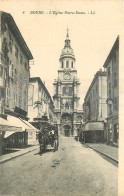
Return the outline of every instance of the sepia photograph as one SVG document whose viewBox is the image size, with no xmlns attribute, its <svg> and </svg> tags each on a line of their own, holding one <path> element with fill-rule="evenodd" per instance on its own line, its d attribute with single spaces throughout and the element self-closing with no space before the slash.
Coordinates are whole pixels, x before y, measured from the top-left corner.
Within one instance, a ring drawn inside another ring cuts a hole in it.
<svg viewBox="0 0 124 196">
<path fill-rule="evenodd" d="M 124 102 L 123 94 L 124 72 L 123 65 L 124 35 L 123 0 L 71 0 L 52 0 L 48 1 L 42 0 L 29 0 L 25 1 L 5 0 L 0 0 L 0 196 L 124 196 L 123 182 L 124 170 L 123 166 L 124 156 L 124 146 L 123 119 L 124 113 L 123 108 Z"/>
</svg>

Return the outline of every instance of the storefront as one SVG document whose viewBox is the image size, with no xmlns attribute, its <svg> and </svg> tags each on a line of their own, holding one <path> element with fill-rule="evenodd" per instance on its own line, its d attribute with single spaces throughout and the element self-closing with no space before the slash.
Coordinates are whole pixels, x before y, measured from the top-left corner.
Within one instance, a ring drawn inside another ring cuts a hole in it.
<svg viewBox="0 0 124 196">
<path fill-rule="evenodd" d="M 14 117 L 16 116 L 7 115 L 7 120 L 0 118 L 0 154 L 2 154 L 2 150 L 3 152 L 5 148 L 17 148 L 22 147 L 28 145 L 33 145 L 38 144 L 37 136 L 37 132 L 38 130 L 27 121 L 24 120 L 20 118 Z"/>
<path fill-rule="evenodd" d="M 119 129 L 118 116 L 115 117 L 107 118 L 107 142 L 108 144 L 118 146 L 119 133 Z"/>
<path fill-rule="evenodd" d="M 5 150 L 7 148 L 14 147 L 16 143 L 16 146 L 20 145 L 19 144 L 19 136 L 17 141 L 16 137 L 17 138 L 16 136 L 19 134 L 24 136 L 21 126 L 17 125 L 19 126 L 14 126 L 13 123 L 12 123 L 9 121 L 2 118 L 0 118 L 0 155 L 2 155 L 2 154 Z"/>
<path fill-rule="evenodd" d="M 27 121 L 23 119 L 22 120 L 19 116 L 18 118 L 13 116 L 8 115 L 7 118 L 9 121 L 13 122 L 14 125 L 18 125 L 22 127 L 22 131 L 25 131 L 26 133 L 26 140 L 28 145 L 33 145 L 38 144 L 37 135 L 37 133 L 38 129 L 37 129 Z"/>
<path fill-rule="evenodd" d="M 102 121 L 91 121 L 93 122 L 88 122 L 84 124 L 83 125 L 82 130 L 83 134 L 83 138 L 84 142 L 88 143 L 92 143 L 103 142 L 104 140 L 104 122 Z"/>
</svg>

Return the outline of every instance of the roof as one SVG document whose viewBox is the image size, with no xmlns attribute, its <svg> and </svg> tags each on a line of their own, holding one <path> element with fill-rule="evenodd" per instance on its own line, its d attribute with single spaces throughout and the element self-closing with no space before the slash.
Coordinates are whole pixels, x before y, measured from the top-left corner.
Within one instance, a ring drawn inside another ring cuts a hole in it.
<svg viewBox="0 0 124 196">
<path fill-rule="evenodd" d="M 118 35 L 111 50 L 103 66 L 104 67 L 106 68 L 107 66 L 107 64 L 113 53 L 113 51 L 117 46 L 119 49 L 119 37 Z"/>
<path fill-rule="evenodd" d="M 20 32 L 20 31 L 17 26 L 12 16 L 11 15 L 11 14 L 1 11 L 0 10 L 0 14 L 1 20 L 2 21 L 1 24 L 3 21 L 6 21 L 15 37 L 19 44 L 23 49 L 25 53 L 30 60 L 34 58 L 33 57 L 23 37 Z"/>
<path fill-rule="evenodd" d="M 69 57 L 75 60 L 75 56 L 72 48 L 71 47 L 70 42 L 71 42 L 69 38 L 68 31 L 67 29 L 67 34 L 65 42 L 65 44 L 64 49 L 63 47 L 60 57 L 59 61 L 60 60 L 64 58 Z"/>
<path fill-rule="evenodd" d="M 48 96 L 51 100 L 53 102 L 51 97 L 46 87 L 42 81 L 40 77 L 31 77 L 33 78 L 29 78 L 29 83 L 38 81 L 38 83 L 40 83 L 42 87 Z"/>
<path fill-rule="evenodd" d="M 99 76 L 107 76 L 107 72 L 105 71 L 97 71 L 92 81 L 88 90 L 84 99 L 85 100 L 89 93 L 96 80 L 98 77 Z"/>
</svg>

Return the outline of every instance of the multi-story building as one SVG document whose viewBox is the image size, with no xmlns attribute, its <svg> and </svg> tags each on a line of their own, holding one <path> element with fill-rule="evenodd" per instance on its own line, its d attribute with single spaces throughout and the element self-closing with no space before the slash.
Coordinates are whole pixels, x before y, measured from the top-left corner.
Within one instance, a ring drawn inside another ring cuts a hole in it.
<svg viewBox="0 0 124 196">
<path fill-rule="evenodd" d="M 60 62 L 60 66 L 58 70 L 58 78 L 54 81 L 53 86 L 54 84 L 54 97 L 53 95 L 55 110 L 56 122 L 58 126 L 60 133 L 66 136 L 70 136 L 77 135 L 77 133 L 81 125 L 82 119 L 82 111 L 79 107 L 79 98 L 80 100 L 79 93 L 79 89 L 80 83 L 78 78 L 77 77 L 77 72 L 75 64 L 76 61 L 74 53 L 72 48 L 71 48 L 69 36 L 67 31 L 67 34 L 64 47 L 62 50 L 59 61 Z"/>
<path fill-rule="evenodd" d="M 107 69 L 107 142 L 113 144 L 115 143 L 116 144 L 118 143 L 119 119 L 119 36 L 118 36 L 107 58 L 103 66 L 103 67 Z"/>
<path fill-rule="evenodd" d="M 20 32 L 14 20 L 10 14 L 4 12 L 0 12 L 0 65 L 0 114 L 10 113 L 14 113 L 18 115 L 26 117 L 28 110 L 28 93 L 29 73 L 29 61 L 33 59 L 33 57 Z"/>
<path fill-rule="evenodd" d="M 83 110 L 83 119 L 85 123 L 83 124 L 84 140 L 87 142 L 94 142 L 105 141 L 107 136 L 106 135 L 106 131 L 104 131 L 104 123 L 107 116 L 107 105 L 106 101 L 107 97 L 107 74 L 105 71 L 99 70 L 95 75 L 93 80 L 88 90 L 84 99 Z"/>
<path fill-rule="evenodd" d="M 0 12 L 0 117 L 4 118 L 7 120 L 0 119 L 0 137 L 6 142 L 11 143 L 11 147 L 14 146 L 18 147 L 19 146 L 35 143 L 36 139 L 36 130 L 33 126 L 24 120 L 28 120 L 27 116 L 28 110 L 28 96 L 29 72 L 30 72 L 29 67 L 29 63 L 33 58 L 33 57 L 29 49 L 18 28 L 13 18 L 10 14 L 4 12 Z M 33 135 L 30 137 L 29 139 L 29 135 Z"/>
<path fill-rule="evenodd" d="M 48 121 L 50 125 L 54 125 L 54 107 L 52 99 L 45 85 L 39 77 L 34 77 L 29 79 L 29 90 L 28 107 L 28 113 L 29 121 L 38 128 L 40 128 L 39 125 L 39 124 L 44 117 Z"/>
<path fill-rule="evenodd" d="M 105 71 L 99 70 L 101 71 L 97 71 L 91 84 L 88 90 L 84 99 L 83 110 L 83 114 L 84 122 L 91 121 L 100 121 L 105 120 L 105 119 L 107 116 L 107 105 L 106 101 L 107 97 L 107 75 Z"/>
</svg>

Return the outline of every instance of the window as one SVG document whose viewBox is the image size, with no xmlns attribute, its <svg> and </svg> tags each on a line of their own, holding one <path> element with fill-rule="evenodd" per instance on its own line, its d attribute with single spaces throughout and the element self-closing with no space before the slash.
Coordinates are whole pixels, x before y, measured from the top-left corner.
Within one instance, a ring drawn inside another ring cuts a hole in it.
<svg viewBox="0 0 124 196">
<path fill-rule="evenodd" d="M 28 65 L 26 61 L 25 64 L 25 69 L 28 70 Z"/>
<path fill-rule="evenodd" d="M 109 105 L 109 115 L 112 115 L 112 105 Z"/>
<path fill-rule="evenodd" d="M 114 76 L 115 79 L 117 75 L 115 71 Z"/>
<path fill-rule="evenodd" d="M 108 67 L 108 78 L 110 75 L 110 67 Z"/>
<path fill-rule="evenodd" d="M 116 52 L 113 57 L 113 64 L 115 64 L 116 60 Z"/>
<path fill-rule="evenodd" d="M 108 94 L 110 97 L 111 93 L 111 81 L 109 84 L 109 88 L 108 91 L 109 89 Z"/>
<path fill-rule="evenodd" d="M 20 55 L 20 63 L 22 66 L 23 62 L 23 58 L 21 54 Z"/>
<path fill-rule="evenodd" d="M 27 108 L 26 100 L 24 98 L 24 110 L 28 109 Z"/>
<path fill-rule="evenodd" d="M 20 74 L 20 87 L 22 90 L 22 76 Z"/>
<path fill-rule="evenodd" d="M 96 111 L 98 111 L 98 103 L 96 99 Z"/>
<path fill-rule="evenodd" d="M 16 45 L 15 47 L 15 55 L 17 59 L 18 57 L 18 49 Z"/>
<path fill-rule="evenodd" d="M 14 93 L 14 106 L 18 105 L 17 104 L 17 95 L 18 94 Z"/>
<path fill-rule="evenodd" d="M 94 96 L 94 89 L 93 91 L 93 98 Z"/>
<path fill-rule="evenodd" d="M 69 61 L 67 59 L 66 64 L 66 68 L 70 67 L 69 66 Z"/>
<path fill-rule="evenodd" d="M 0 65 L 0 77 L 4 76 L 3 75 L 3 67 L 4 66 Z"/>
<path fill-rule="evenodd" d="M 97 86 L 96 85 L 96 94 L 98 90 Z"/>
<path fill-rule="evenodd" d="M 68 102 L 66 102 L 65 107 L 65 109 L 69 109 L 69 105 Z"/>
<path fill-rule="evenodd" d="M 62 60 L 62 68 L 64 68 L 64 64 Z"/>
<path fill-rule="evenodd" d="M 117 87 L 117 79 L 114 79 L 114 87 Z"/>
<path fill-rule="evenodd" d="M 12 41 L 10 39 L 9 43 L 9 47 L 11 54 L 12 52 Z"/>
<path fill-rule="evenodd" d="M 11 77 L 14 78 L 14 65 L 12 63 L 11 68 Z"/>
<path fill-rule="evenodd" d="M 19 105 L 20 109 L 22 105 L 22 98 L 23 97 L 19 96 Z"/>
<path fill-rule="evenodd" d="M 114 110 L 118 110 L 118 97 L 114 97 L 114 101 L 113 99 L 114 105 Z"/>
<path fill-rule="evenodd" d="M 6 102 L 7 106 L 9 106 L 10 96 L 10 89 L 8 87 L 6 90 Z"/>
<path fill-rule="evenodd" d="M 17 69 L 15 67 L 14 72 L 14 80 L 17 84 Z"/>
<path fill-rule="evenodd" d="M 71 67 L 73 68 L 73 60 L 71 63 Z"/>
<path fill-rule="evenodd" d="M 72 94 L 72 87 L 69 87 L 69 96 L 73 95 Z"/>
<path fill-rule="evenodd" d="M 63 87 L 63 95 L 66 95 L 66 87 Z"/>
</svg>

